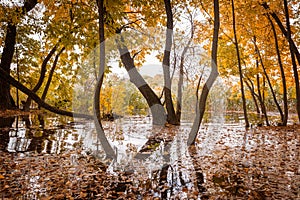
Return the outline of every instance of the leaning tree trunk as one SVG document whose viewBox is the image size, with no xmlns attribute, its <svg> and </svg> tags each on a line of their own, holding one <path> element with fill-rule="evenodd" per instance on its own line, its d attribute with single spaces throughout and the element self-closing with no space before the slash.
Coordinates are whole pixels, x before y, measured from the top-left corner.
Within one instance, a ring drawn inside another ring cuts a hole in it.
<svg viewBox="0 0 300 200">
<path fill-rule="evenodd" d="M 267 15 L 268 19 L 270 22 L 272 29 L 274 37 L 275 45 L 277 56 L 279 66 L 281 75 L 283 91 L 283 105 L 284 111 L 283 115 L 282 124 L 281 125 L 285 126 L 287 125 L 288 115 L 288 107 L 287 90 L 285 74 L 281 58 L 281 56 L 279 48 L 278 40 L 276 30 L 274 24 L 269 15 Z"/>
<path fill-rule="evenodd" d="M 261 114 L 259 106 L 256 98 L 257 98 L 258 95 L 255 93 L 254 87 L 252 82 L 251 79 L 247 78 L 248 79 L 250 83 L 249 84 L 247 80 L 245 80 L 245 82 L 246 84 L 251 93 L 252 98 L 255 105 L 256 111 L 256 112 L 259 116 Z"/>
<path fill-rule="evenodd" d="M 32 90 L 32 91 L 36 93 L 39 90 L 42 85 L 45 78 L 46 73 L 47 69 L 47 65 L 49 61 L 54 54 L 56 50 L 58 45 L 56 44 L 50 51 L 46 57 L 43 61 L 41 66 L 41 70 L 38 82 L 36 84 Z M 31 103 L 31 99 L 32 98 L 28 97 L 24 106 L 24 110 L 27 111 L 29 111 Z"/>
<path fill-rule="evenodd" d="M 269 13 L 275 21 L 286 38 L 288 40 L 290 47 L 294 53 L 297 59 L 299 66 L 300 64 L 300 53 L 295 43 L 290 34 L 288 30 L 286 30 L 282 23 L 280 19 L 277 15 L 276 13 L 271 11 Z M 266 2 L 261 5 L 268 11 L 270 11 L 270 9 Z M 289 15 L 286 15 L 286 18 L 289 19 Z M 285 8 L 285 12 L 288 12 L 287 8 L 286 10 Z M 289 23 L 288 21 L 287 23 Z"/>
<path fill-rule="evenodd" d="M 37 95 L 29 89 L 19 82 L 12 77 L 6 72 L 1 67 L 0 69 L 0 80 L 4 82 L 6 82 L 15 87 L 28 96 L 33 100 L 41 107 L 42 107 L 51 112 L 62 115 L 73 117 L 84 118 L 90 119 L 93 117 L 90 115 L 78 113 L 57 109 L 57 108 L 46 103 Z"/>
<path fill-rule="evenodd" d="M 165 8 L 167 16 L 167 21 L 166 40 L 164 53 L 162 65 L 163 64 L 164 84 L 164 88 L 165 100 L 167 112 L 167 119 L 168 123 L 176 125 L 177 124 L 179 124 L 178 120 L 177 120 L 172 99 L 171 81 L 170 76 L 170 53 L 172 45 L 173 25 L 173 16 L 172 11 L 171 4 L 170 0 L 164 0 Z"/>
<path fill-rule="evenodd" d="M 218 0 L 214 0 L 214 29 L 212 46 L 211 63 L 211 72 L 208 78 L 203 87 L 200 98 L 198 107 L 193 125 L 188 138 L 187 145 L 194 145 L 200 126 L 201 123 L 205 112 L 206 103 L 209 92 L 213 84 L 218 76 L 217 57 L 218 43 L 218 37 L 220 25 L 219 14 L 219 2 Z"/>
<path fill-rule="evenodd" d="M 46 96 L 48 92 L 52 79 L 56 68 L 59 57 L 65 49 L 65 47 L 63 47 L 55 57 L 55 59 L 49 73 L 48 79 L 43 92 L 41 99 L 44 101 L 45 101 Z"/>
<path fill-rule="evenodd" d="M 298 49 L 292 48 L 293 44 L 292 40 L 290 24 L 289 13 L 288 8 L 288 4 L 287 0 L 284 0 L 284 8 L 286 21 L 287 37 L 287 38 L 289 42 L 291 56 L 293 69 L 295 82 L 296 94 L 297 101 L 296 103 L 296 107 L 299 123 L 300 121 L 300 91 L 299 78 L 297 66 L 295 58 L 295 55 L 299 54 Z M 298 58 L 299 65 L 300 65 L 299 56 Z"/>
<path fill-rule="evenodd" d="M 239 45 L 238 45 L 236 29 L 235 17 L 235 13 L 234 0 L 231 0 L 232 6 L 232 11 L 233 25 L 234 39 L 234 43 L 236 48 L 237 58 L 238 63 L 239 75 L 241 87 L 242 98 L 243 110 L 245 122 L 245 126 L 248 127 L 249 127 L 249 124 L 247 112 L 246 101 L 244 89 L 243 78 L 243 74 L 242 70 L 240 54 L 239 49 Z"/>
<path fill-rule="evenodd" d="M 4 43 L 4 47 L 2 53 L 0 67 L 2 69 L 8 74 L 10 74 L 10 68 L 12 61 L 14 53 L 15 48 L 17 31 L 16 28 L 17 25 L 10 20 L 7 23 L 7 30 Z M 9 83 L 0 80 L 0 110 L 4 110 L 9 109 L 15 107 L 15 104 L 13 99 L 11 96 L 10 91 L 10 87 Z M 37 0 L 27 0 L 24 2 L 24 6 L 20 7 L 21 8 L 16 8 L 16 15 L 17 13 L 19 18 L 27 14 L 27 12 L 28 12 L 34 8 L 37 3 Z"/>
<path fill-rule="evenodd" d="M 267 73 L 266 69 L 264 65 L 260 51 L 256 43 L 256 40 L 254 36 L 254 41 L 253 41 L 255 48 L 255 50 L 257 54 L 259 59 L 265 76 L 267 80 L 267 82 L 269 86 L 274 102 L 280 114 L 281 120 L 282 122 L 283 120 L 283 113 L 281 108 L 277 100 L 275 92 L 273 89 L 270 79 Z"/>
<path fill-rule="evenodd" d="M 271 11 L 270 13 L 270 9 L 267 3 L 262 3 L 262 6 L 268 11 L 279 27 L 281 31 L 289 42 L 289 47 L 290 49 L 294 75 L 296 92 L 297 103 L 296 108 L 298 116 L 298 120 L 300 121 L 300 92 L 299 77 L 297 69 L 296 60 L 296 58 L 300 66 L 300 54 L 298 49 L 296 45 L 291 36 L 290 24 L 289 19 L 288 4 L 286 0 L 284 0 L 284 7 L 286 22 L 287 27 L 285 28 L 282 23 L 280 19 L 275 12 Z"/>
<path fill-rule="evenodd" d="M 116 38 L 117 47 L 121 57 L 121 60 L 130 78 L 130 80 L 138 89 L 146 100 L 148 105 L 151 110 L 152 115 L 153 119 L 153 124 L 158 125 L 164 125 L 166 122 L 166 114 L 164 108 L 161 103 L 159 98 L 150 87 L 144 79 L 137 70 L 134 64 L 134 61 L 129 52 L 127 46 L 126 47 L 124 43 L 124 39 L 121 34 L 117 40 Z M 120 34 L 121 30 L 118 30 L 117 33 Z"/>
</svg>

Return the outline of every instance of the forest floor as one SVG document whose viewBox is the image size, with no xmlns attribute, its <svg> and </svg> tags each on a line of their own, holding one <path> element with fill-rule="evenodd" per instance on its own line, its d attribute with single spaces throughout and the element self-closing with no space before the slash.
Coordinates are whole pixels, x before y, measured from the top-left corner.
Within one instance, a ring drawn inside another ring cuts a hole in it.
<svg viewBox="0 0 300 200">
<path fill-rule="evenodd" d="M 203 153 L 205 146 L 200 144 L 207 142 L 207 135 L 202 134 L 198 137 L 196 146 L 189 148 L 188 155 L 169 165 L 166 172 L 162 169 L 143 174 L 133 171 L 119 170 L 111 171 L 108 166 L 102 161 L 80 149 L 66 151 L 60 154 L 47 154 L 0 151 L 0 199 L 136 199 L 300 199 L 300 125 L 290 125 L 286 127 L 259 127 L 248 130 L 244 130 L 225 127 L 222 136 L 216 139 L 214 148 L 208 153 Z M 172 132 L 172 126 L 165 129 Z"/>
</svg>

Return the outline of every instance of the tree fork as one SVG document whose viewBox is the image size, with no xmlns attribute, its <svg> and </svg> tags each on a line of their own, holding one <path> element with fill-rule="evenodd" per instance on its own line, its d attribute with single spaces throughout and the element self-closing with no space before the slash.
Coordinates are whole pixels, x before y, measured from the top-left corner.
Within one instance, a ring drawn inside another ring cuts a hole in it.
<svg viewBox="0 0 300 200">
<path fill-rule="evenodd" d="M 199 107 L 197 110 L 195 119 L 193 123 L 191 131 L 190 131 L 187 143 L 188 146 L 196 144 L 195 143 L 195 141 L 205 112 L 206 102 L 209 92 L 213 84 L 218 76 L 217 57 L 218 43 L 218 38 L 220 25 L 219 8 L 219 0 L 214 0 L 214 26 L 213 39 L 212 46 L 211 61 L 211 65 L 212 69 L 210 74 L 204 86 L 200 96 Z"/>
</svg>

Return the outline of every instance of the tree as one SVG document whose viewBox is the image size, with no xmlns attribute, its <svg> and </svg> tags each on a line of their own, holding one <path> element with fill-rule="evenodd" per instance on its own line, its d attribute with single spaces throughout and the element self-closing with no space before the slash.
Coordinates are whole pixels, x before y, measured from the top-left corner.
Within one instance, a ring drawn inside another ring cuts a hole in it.
<svg viewBox="0 0 300 200">
<path fill-rule="evenodd" d="M 58 60 L 60 56 L 63 52 L 65 49 L 65 47 L 63 47 L 57 54 L 55 57 L 55 59 L 52 66 L 50 71 L 49 74 L 48 79 L 43 92 L 41 99 L 44 101 L 45 101 L 46 96 L 48 92 L 52 79 L 57 65 Z"/>
<path fill-rule="evenodd" d="M 166 122 L 166 115 L 163 107 L 158 97 L 144 79 L 137 70 L 135 66 L 133 56 L 132 58 L 130 54 L 127 47 L 124 43 L 124 39 L 121 34 L 120 38 L 116 40 L 117 45 L 119 53 L 120 53 L 121 60 L 130 77 L 130 81 L 137 87 L 146 100 L 148 105 L 151 110 L 152 115 L 153 119 L 153 124 L 160 125 L 164 125 Z M 121 30 L 117 30 L 117 33 L 120 34 Z"/>
<path fill-rule="evenodd" d="M 40 75 L 38 81 L 32 90 L 35 93 L 39 90 L 42 85 L 46 75 L 47 68 L 46 68 L 49 61 L 53 55 L 54 55 L 57 48 L 57 43 L 51 50 L 43 61 L 41 66 L 41 70 Z M 29 111 L 31 103 L 31 99 L 28 97 L 24 106 L 24 110 L 27 111 Z"/>
<path fill-rule="evenodd" d="M 243 73 L 241 64 L 241 60 L 240 55 L 239 46 L 237 38 L 236 24 L 235 21 L 235 13 L 234 0 L 231 0 L 232 10 L 233 27 L 234 37 L 234 42 L 236 49 L 237 54 L 237 58 L 238 64 L 239 74 L 241 89 L 242 99 L 243 105 L 243 109 L 245 122 L 245 126 L 248 127 L 250 126 L 249 123 L 247 112 L 247 108 L 244 89 L 243 77 Z"/>
<path fill-rule="evenodd" d="M 104 24 L 104 0 L 96 0 L 98 9 L 99 19 L 99 30 L 100 52 L 100 60 L 98 76 L 94 94 L 94 120 L 98 136 L 106 154 L 108 158 L 116 158 L 116 157 L 115 153 L 107 139 L 105 135 L 104 130 L 102 126 L 101 120 L 100 105 L 100 101 L 101 89 L 104 77 L 105 61 L 105 45 Z"/>
<path fill-rule="evenodd" d="M 284 69 L 282 62 L 278 39 L 276 30 L 273 22 L 269 15 L 267 15 L 267 17 L 271 25 L 273 33 L 275 46 L 276 50 L 277 57 L 278 63 L 280 70 L 282 82 L 283 92 L 283 108 L 284 106 L 283 112 L 284 110 L 282 121 L 282 125 L 285 126 L 287 125 L 288 115 L 288 103 L 287 90 L 285 74 Z"/>
<path fill-rule="evenodd" d="M 14 53 L 16 40 L 17 30 L 17 24 L 21 17 L 25 16 L 26 14 L 36 6 L 37 2 L 37 0 L 26 0 L 23 6 L 19 8 L 15 8 L 15 14 L 20 18 L 16 20 L 12 18 L 8 19 L 7 23 L 5 41 L 1 59 L 0 68 L 4 70 L 6 73 L 10 74 L 10 69 Z M 0 110 L 4 110 L 12 108 L 15 106 L 12 98 L 10 92 L 10 85 L 6 82 L 2 80 L 1 82 L 0 80 Z"/>
<path fill-rule="evenodd" d="M 261 65 L 265 76 L 267 80 L 267 82 L 269 86 L 270 90 L 272 94 L 273 99 L 278 110 L 280 114 L 281 120 L 283 123 L 283 113 L 281 108 L 277 100 L 275 92 L 272 86 L 272 84 L 269 77 L 264 64 L 263 61 L 260 51 L 258 48 L 257 43 L 256 45 L 256 40 L 255 38 L 257 37 L 254 37 L 253 44 L 254 42 L 255 49 L 259 59 Z"/>
<path fill-rule="evenodd" d="M 173 102 L 172 97 L 171 85 L 170 72 L 170 54 L 172 46 L 173 30 L 173 16 L 172 11 L 171 4 L 170 0 L 164 0 L 165 7 L 167 18 L 167 22 L 166 39 L 164 53 L 162 64 L 163 65 L 164 83 L 164 88 L 165 100 L 167 112 L 167 119 L 168 123 L 176 125 L 177 124 L 179 124 L 179 120 L 176 116 Z"/>
<path fill-rule="evenodd" d="M 267 10 L 272 17 L 273 18 L 288 41 L 289 45 L 294 75 L 296 92 L 297 103 L 296 108 L 298 114 L 298 118 L 300 122 L 300 92 L 299 77 L 297 69 L 296 61 L 295 57 L 296 57 L 299 65 L 300 65 L 300 54 L 296 45 L 291 36 L 291 30 L 290 26 L 289 13 L 288 4 L 286 0 L 284 0 L 284 11 L 286 22 L 286 29 L 283 25 L 280 19 L 276 13 L 270 10 L 270 8 L 266 2 L 262 3 L 262 7 L 263 6 L 265 10 Z"/>
<path fill-rule="evenodd" d="M 65 116 L 84 118 L 90 119 L 93 117 L 90 115 L 79 113 L 71 112 L 69 111 L 61 110 L 50 105 L 46 103 L 37 95 L 29 89 L 19 82 L 9 75 L 4 69 L 0 68 L 0 80 L 3 81 L 4 81 L 15 87 L 31 98 L 33 100 L 41 107 L 46 109 L 50 111 L 51 112 L 62 115 L 67 115 Z"/>
<path fill-rule="evenodd" d="M 184 47 L 180 56 L 179 65 L 179 73 L 177 93 L 176 112 L 176 117 L 179 123 L 181 119 L 182 107 L 182 100 L 183 91 L 182 93 L 183 85 L 184 71 L 184 67 L 186 59 L 186 55 L 188 51 L 190 48 L 190 46 L 194 37 L 195 28 L 194 25 L 193 17 L 191 13 L 187 7 L 186 6 L 189 16 L 189 20 L 191 27 L 191 34 L 189 39 L 187 43 Z M 174 52 L 176 51 L 174 48 Z M 177 65 L 175 64 L 174 64 L 175 66 Z M 176 59 L 175 57 L 174 59 Z"/>
<path fill-rule="evenodd" d="M 220 25 L 219 8 L 219 2 L 218 0 L 214 0 L 214 25 L 213 40 L 212 44 L 211 63 L 211 72 L 205 84 L 204 84 L 200 98 L 198 107 L 191 131 L 190 131 L 187 143 L 189 146 L 195 144 L 195 142 L 204 114 L 206 105 L 206 101 L 210 90 L 218 75 L 217 59 L 218 43 L 218 38 Z"/>
<path fill-rule="evenodd" d="M 300 57 L 298 49 L 294 47 L 292 39 L 291 29 L 290 25 L 289 12 L 288 4 L 287 0 L 284 0 L 284 10 L 286 22 L 286 28 L 287 32 L 286 36 L 290 46 L 290 50 L 293 68 L 294 76 L 295 80 L 295 84 L 297 101 L 296 109 L 297 109 L 298 117 L 299 123 L 300 121 L 300 86 L 299 79 L 298 70 L 296 62 L 296 56 L 298 59 L 298 63 L 300 66 Z"/>
</svg>

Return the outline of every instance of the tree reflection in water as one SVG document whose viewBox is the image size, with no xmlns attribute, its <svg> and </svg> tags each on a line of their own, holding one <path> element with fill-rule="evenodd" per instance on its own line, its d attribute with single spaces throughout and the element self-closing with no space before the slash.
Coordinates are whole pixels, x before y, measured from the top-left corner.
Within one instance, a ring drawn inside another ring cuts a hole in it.
<svg viewBox="0 0 300 200">
<path fill-rule="evenodd" d="M 40 114 L 36 115 L 27 115 L 0 119 L 0 150 L 5 151 L 11 152 L 44 153 L 60 153 L 68 149 L 75 149 L 76 146 L 79 146 L 80 140 L 78 136 L 77 132 L 72 125 L 72 121 L 67 122 L 65 121 L 71 120 L 70 118 L 66 120 L 65 119 L 60 122 L 61 119 L 58 117 L 51 117 Z"/>
<path fill-rule="evenodd" d="M 34 162 L 36 166 L 43 165 L 46 170 L 53 164 L 52 177 L 57 177 L 57 181 L 45 182 L 41 179 L 35 180 L 40 186 L 40 191 L 46 191 L 45 195 L 56 195 L 55 191 L 65 194 L 65 190 L 71 192 L 69 195 L 74 197 L 84 190 L 91 197 L 96 194 L 106 198 L 127 196 L 136 199 L 149 197 L 165 199 L 219 199 L 277 199 L 296 199 L 299 195 L 299 140 L 300 126 L 257 128 L 246 131 L 240 125 L 239 121 L 232 121 L 231 117 L 227 119 L 223 127 L 216 127 L 216 123 L 205 123 L 200 132 L 195 148 L 187 148 L 186 141 L 190 126 L 189 122 L 177 127 L 164 127 L 156 129 L 152 127 L 150 119 L 145 118 L 124 118 L 117 121 L 104 123 L 104 128 L 109 140 L 118 150 L 118 160 L 103 171 L 99 171 L 99 160 L 89 154 L 101 153 L 101 147 L 96 140 L 93 122 L 85 121 L 73 123 L 70 119 L 47 116 L 42 117 L 32 116 L 28 118 L 13 118 L 13 122 L 7 120 L 7 126 L 2 125 L 1 131 L 1 151 L 22 152 L 21 154 L 1 152 L 7 156 L 2 158 L 8 160 L 6 166 L 10 163 L 9 159 L 17 159 L 26 169 L 32 167 Z M 18 182 L 18 173 L 4 178 L 14 177 L 9 181 L 17 186 L 20 182 L 28 187 L 33 186 L 31 182 L 22 173 Z M 91 181 L 95 181 L 94 177 L 103 181 L 96 184 L 85 179 L 87 177 L 75 175 L 74 171 L 79 170 L 92 170 L 82 174 L 90 174 Z M 74 183 L 74 188 L 82 187 L 82 191 L 76 190 L 76 194 L 72 193 L 71 186 L 64 183 Z M 90 160 L 83 159 L 82 152 L 87 153 Z M 37 194 L 35 187 L 26 194 Z M 66 174 L 60 186 L 56 184 L 62 179 L 61 174 Z M 68 149 L 79 150 L 72 153 L 68 154 Z M 43 177 L 45 171 L 39 171 L 39 177 Z M 50 156 L 52 160 L 52 164 L 48 162 Z M 93 190 L 86 190 L 87 186 Z M 14 172 L 12 169 L 5 172 Z M 11 197 L 9 192 L 6 197 Z M 16 191 L 16 187 L 10 191 Z M 39 151 L 41 155 L 36 155 Z M 70 156 L 71 161 L 67 161 Z M 86 165 L 81 164 L 86 161 Z"/>
</svg>

